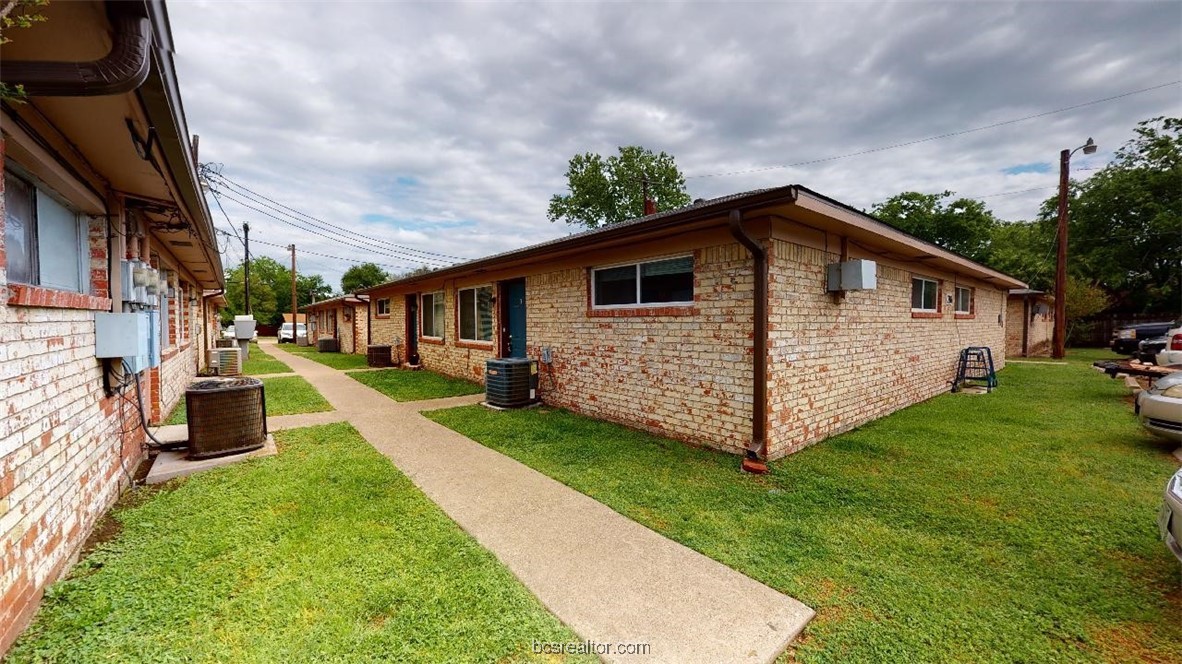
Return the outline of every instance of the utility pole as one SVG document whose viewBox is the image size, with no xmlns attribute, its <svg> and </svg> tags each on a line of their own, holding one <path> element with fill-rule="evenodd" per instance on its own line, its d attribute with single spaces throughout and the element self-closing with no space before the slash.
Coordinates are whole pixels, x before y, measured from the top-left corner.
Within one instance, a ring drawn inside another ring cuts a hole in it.
<svg viewBox="0 0 1182 664">
<path fill-rule="evenodd" d="M 249 224 L 244 222 L 243 227 L 244 261 L 244 286 L 245 314 L 250 316 L 251 312 L 249 283 L 250 281 L 250 265 L 249 242 Z"/>
<path fill-rule="evenodd" d="M 288 248 L 291 252 L 291 300 L 293 332 L 292 340 L 294 344 L 298 339 L 298 320 L 297 297 L 296 253 L 296 248 L 294 244 L 290 244 Z"/>
<path fill-rule="evenodd" d="M 1084 145 L 1071 150 L 1065 149 L 1060 152 L 1060 180 L 1058 206 L 1057 251 L 1056 277 L 1055 281 L 1054 324 L 1052 344 L 1052 357 L 1056 359 L 1065 358 L 1066 319 L 1065 315 L 1067 270 L 1068 214 L 1068 198 L 1070 159 L 1074 152 L 1081 150 L 1087 155 L 1093 154 L 1099 149 L 1090 136 Z"/>
</svg>

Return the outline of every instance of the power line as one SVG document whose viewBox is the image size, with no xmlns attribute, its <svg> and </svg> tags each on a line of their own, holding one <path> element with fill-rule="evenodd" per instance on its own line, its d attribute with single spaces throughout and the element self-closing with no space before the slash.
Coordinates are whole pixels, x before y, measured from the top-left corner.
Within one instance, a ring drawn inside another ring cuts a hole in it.
<svg viewBox="0 0 1182 664">
<path fill-rule="evenodd" d="M 435 263 L 439 265 L 444 265 L 449 262 L 441 259 L 431 259 L 401 252 L 384 251 L 367 247 L 352 241 L 326 234 L 304 223 L 278 216 L 267 209 L 257 207 L 250 202 L 244 201 L 224 191 L 220 194 L 227 199 L 270 218 L 305 232 L 311 233 L 349 248 L 376 254 L 423 263 Z"/>
<path fill-rule="evenodd" d="M 398 244 L 372 237 L 331 223 L 313 216 L 281 203 L 240 184 L 217 172 L 211 172 L 211 175 L 224 184 L 236 190 L 235 194 L 288 216 L 297 215 L 307 220 L 353 236 L 413 253 L 422 254 L 427 257 L 441 258 L 451 260 L 465 260 L 460 257 L 416 248 Z M 276 208 L 289 211 L 284 212 Z"/>
<path fill-rule="evenodd" d="M 300 253 L 310 255 L 358 264 L 362 264 L 369 263 L 383 267 L 400 270 L 412 269 L 412 266 L 406 265 L 395 265 L 358 260 L 329 255 L 301 248 Z M 254 242 L 269 246 L 287 250 L 287 246 L 256 239 Z"/>
<path fill-rule="evenodd" d="M 832 161 L 890 150 L 991 129 L 1074 110 L 1130 96 L 1180 84 L 1182 79 L 1165 83 L 1104 98 L 1090 101 L 1023 117 L 994 123 L 982 126 L 864 150 L 829 157 L 807 160 L 788 164 L 725 172 L 683 176 L 687 179 L 730 176 L 777 170 Z"/>
</svg>

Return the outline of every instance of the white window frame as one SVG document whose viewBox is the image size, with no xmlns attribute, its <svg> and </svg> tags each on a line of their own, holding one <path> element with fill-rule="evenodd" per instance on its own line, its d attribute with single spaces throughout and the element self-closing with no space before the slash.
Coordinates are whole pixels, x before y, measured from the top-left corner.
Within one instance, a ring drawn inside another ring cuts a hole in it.
<svg viewBox="0 0 1182 664">
<path fill-rule="evenodd" d="M 954 313 L 957 314 L 968 315 L 973 313 L 973 302 L 974 296 L 973 289 L 970 287 L 957 285 L 954 290 Z M 968 293 L 968 300 L 967 309 L 960 309 L 960 294 L 963 290 Z"/>
<path fill-rule="evenodd" d="M 912 275 L 911 293 L 909 293 L 909 302 L 913 299 L 915 284 L 916 281 L 931 283 L 935 291 L 935 297 L 934 299 L 935 305 L 933 309 L 923 308 L 910 307 L 913 313 L 939 313 L 940 309 L 940 296 L 939 281 L 931 278 L 916 275 Z M 922 305 L 923 298 L 922 294 L 920 300 Z"/>
<path fill-rule="evenodd" d="M 692 254 L 680 254 L 637 261 L 633 261 L 595 267 L 590 270 L 591 292 L 591 308 L 596 310 L 633 309 L 659 307 L 683 307 L 694 306 L 693 292 L 689 301 L 645 302 L 641 301 L 641 265 L 685 258 L 691 258 L 691 277 L 695 276 L 697 266 Z M 630 266 L 635 267 L 636 302 L 624 304 L 606 305 L 596 304 L 597 299 L 596 272 Z"/>
<path fill-rule="evenodd" d="M 376 302 L 376 316 L 391 316 L 391 298 L 379 298 Z M 383 303 L 385 310 L 383 313 Z"/>
<path fill-rule="evenodd" d="M 419 299 L 419 336 L 424 339 L 445 340 L 444 334 L 446 329 L 446 303 L 445 292 L 442 290 L 426 293 L 421 293 Z M 433 321 L 433 333 L 440 333 L 429 335 L 425 333 L 424 323 L 428 314 L 428 309 L 425 305 L 424 300 L 425 296 L 432 296 L 432 301 L 431 314 Z M 442 310 L 444 313 L 442 321 L 438 321 L 442 329 L 436 330 L 434 316 L 435 298 L 438 298 L 443 304 Z"/>
<path fill-rule="evenodd" d="M 456 289 L 456 316 L 457 338 L 462 341 L 472 343 L 482 343 L 491 345 L 494 341 L 496 324 L 495 311 L 495 289 L 491 283 Z M 479 298 L 475 292 L 482 289 L 487 289 L 492 293 L 489 301 L 491 322 L 489 339 L 469 338 L 463 336 L 463 332 L 460 315 L 460 308 L 462 300 L 462 293 L 466 291 L 474 291 L 473 305 L 474 309 L 475 332 L 479 335 Z"/>
<path fill-rule="evenodd" d="M 89 229 L 83 214 L 72 204 L 38 179 L 10 160 L 4 160 L 4 177 L 10 176 L 21 181 L 31 189 L 33 200 L 31 204 L 32 226 L 30 234 L 32 264 L 31 269 L 32 277 L 30 285 L 57 291 L 90 294 L 89 245 Z M 46 285 L 40 258 L 41 252 L 41 224 L 38 206 L 42 197 L 48 198 L 68 212 L 72 214 L 74 218 L 77 241 L 77 258 L 76 262 L 78 290 L 52 285 Z M 9 277 L 10 283 L 27 283 L 12 278 L 10 270 Z"/>
</svg>

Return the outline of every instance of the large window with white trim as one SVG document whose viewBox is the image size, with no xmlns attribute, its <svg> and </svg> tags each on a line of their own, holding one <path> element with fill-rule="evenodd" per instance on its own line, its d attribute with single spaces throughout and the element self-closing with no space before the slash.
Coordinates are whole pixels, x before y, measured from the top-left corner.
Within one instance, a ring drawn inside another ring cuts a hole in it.
<svg viewBox="0 0 1182 664">
<path fill-rule="evenodd" d="M 4 234 L 8 281 L 74 292 L 85 292 L 89 287 L 86 245 L 86 228 L 84 218 L 47 191 L 10 171 L 4 174 L 4 197 L 5 217 Z"/>
<path fill-rule="evenodd" d="M 493 337 L 493 289 L 490 285 L 481 287 L 461 289 L 457 295 L 458 306 L 459 338 L 466 341 L 484 341 L 491 342 Z"/>
<path fill-rule="evenodd" d="M 654 305 L 688 305 L 693 303 L 694 271 L 694 260 L 692 256 L 683 256 L 616 266 L 592 269 L 592 303 L 594 308 L 603 308 Z"/>
<path fill-rule="evenodd" d="M 444 294 L 441 290 L 433 293 L 424 293 L 421 297 L 422 327 L 421 336 L 443 339 L 444 335 L 445 321 L 445 309 Z"/>
<path fill-rule="evenodd" d="M 934 313 L 938 311 L 938 282 L 934 280 L 918 277 L 912 277 L 911 307 L 913 312 Z"/>
</svg>

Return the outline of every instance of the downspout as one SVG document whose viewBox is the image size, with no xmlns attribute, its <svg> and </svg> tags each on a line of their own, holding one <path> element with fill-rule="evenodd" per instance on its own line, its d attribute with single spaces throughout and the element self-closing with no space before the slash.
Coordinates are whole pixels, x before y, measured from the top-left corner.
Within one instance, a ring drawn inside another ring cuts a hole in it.
<svg viewBox="0 0 1182 664">
<path fill-rule="evenodd" d="M 768 289 L 769 275 L 767 249 L 744 231 L 742 224 L 743 219 L 741 210 L 732 210 L 729 216 L 729 226 L 732 236 L 750 252 L 754 259 L 754 293 L 753 297 L 754 355 L 752 382 L 753 390 L 752 416 L 751 421 L 752 434 L 742 466 L 744 471 L 761 474 L 768 471 L 766 461 L 768 452 L 767 439 L 767 367 Z"/>
<path fill-rule="evenodd" d="M 112 47 L 109 53 L 101 59 L 87 62 L 49 61 L 5 61 L 0 78 L 5 83 L 23 86 L 25 93 L 32 97 L 58 97 L 101 96 L 121 94 L 137 89 L 148 77 L 150 70 L 151 27 L 148 18 L 135 14 L 136 3 L 111 3 Z"/>
</svg>

